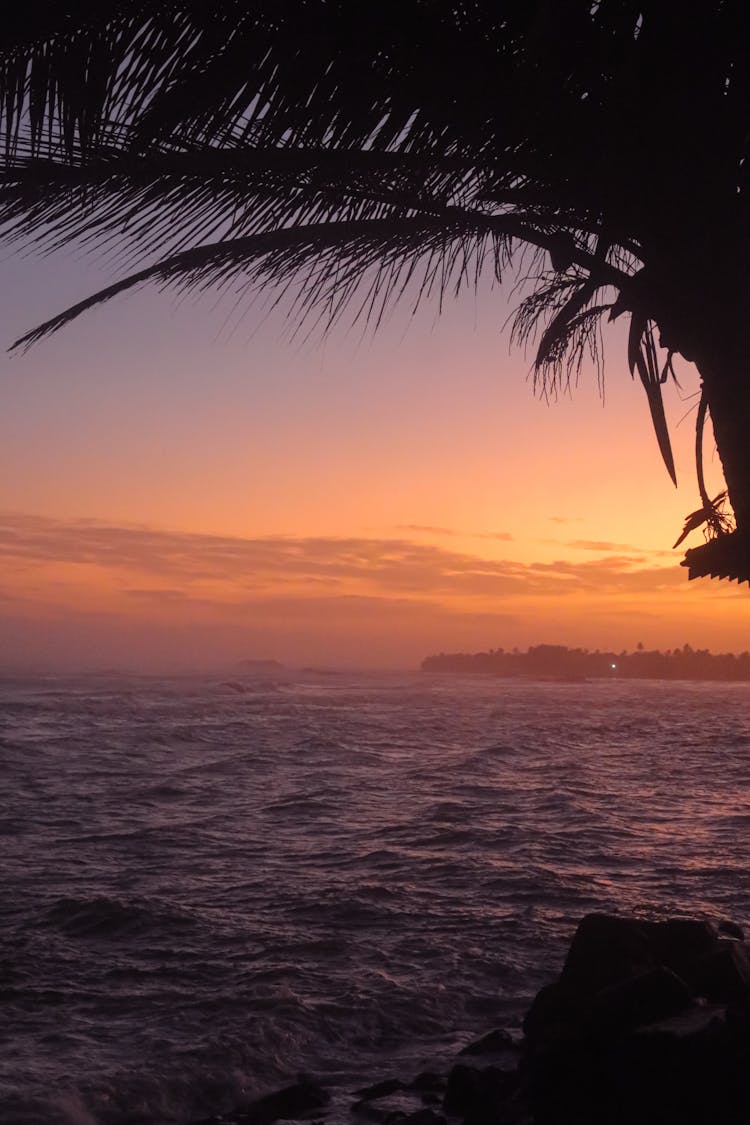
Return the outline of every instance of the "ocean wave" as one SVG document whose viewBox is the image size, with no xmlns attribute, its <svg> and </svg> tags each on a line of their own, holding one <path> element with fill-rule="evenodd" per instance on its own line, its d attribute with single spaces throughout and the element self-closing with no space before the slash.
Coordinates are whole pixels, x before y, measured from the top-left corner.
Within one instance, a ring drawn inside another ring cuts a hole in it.
<svg viewBox="0 0 750 1125">
<path fill-rule="evenodd" d="M 3 835 L 2 986 L 8 1048 L 0 1060 L 2 1125 L 118 1125 L 136 1120 L 180 1123 L 207 1116 L 308 1068 L 334 1081 L 373 1075 L 395 1061 L 427 1059 L 460 1030 L 465 1039 L 499 1019 L 512 1020 L 559 961 L 579 915 L 593 909 L 701 912 L 745 922 L 750 918 L 750 885 L 745 877 L 750 714 L 748 693 L 713 685 L 710 695 L 693 685 L 556 686 L 343 676 L 317 685 L 258 686 L 251 697 L 200 679 L 78 682 L 73 694 L 62 685 L 0 684 L 5 744 L 3 784 L 7 834 Z"/>
<path fill-rule="evenodd" d="M 52 927 L 71 937 L 131 937 L 149 932 L 178 929 L 183 930 L 193 925 L 192 920 L 176 910 L 168 910 L 163 903 L 155 904 L 133 901 L 127 902 L 105 896 L 97 896 L 90 898 L 61 898 L 48 908 L 41 921 L 41 925 Z"/>
</svg>

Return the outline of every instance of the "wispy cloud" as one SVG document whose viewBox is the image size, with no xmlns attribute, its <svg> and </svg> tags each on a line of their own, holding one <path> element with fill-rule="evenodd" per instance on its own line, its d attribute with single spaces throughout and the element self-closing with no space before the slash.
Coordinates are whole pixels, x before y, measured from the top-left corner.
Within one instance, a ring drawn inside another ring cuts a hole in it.
<svg viewBox="0 0 750 1125">
<path fill-rule="evenodd" d="M 640 553 L 639 549 L 628 544 L 617 543 L 609 541 L 599 540 L 580 540 L 567 540 L 565 545 L 574 549 L 599 552 L 613 552 Z"/>
<path fill-rule="evenodd" d="M 126 588 L 121 591 L 127 598 L 146 603 L 152 602 L 156 600 L 161 601 L 184 602 L 187 598 L 185 591 L 177 589 L 161 588 L 134 588 L 130 589 Z"/>
<path fill-rule="evenodd" d="M 0 627 L 5 654 L 22 663 L 49 659 L 60 666 L 135 659 L 145 667 L 166 659 L 201 664 L 255 653 L 308 663 L 337 658 L 353 663 L 415 665 L 427 652 L 450 648 L 472 651 L 496 644 L 534 643 L 545 638 L 585 644 L 634 644 L 633 626 L 653 634 L 693 623 L 692 639 L 715 626 L 721 608 L 725 625 L 742 633 L 742 616 L 736 607 L 747 595 L 737 588 L 690 585 L 672 555 L 668 562 L 627 551 L 585 549 L 551 561 L 491 560 L 444 543 L 409 538 L 217 536 L 111 524 L 90 520 L 58 520 L 19 514 L 0 515 Z"/>
<path fill-rule="evenodd" d="M 564 545 L 574 549 L 602 553 L 600 552 L 636 555 L 659 555 L 672 558 L 677 562 L 679 558 L 674 552 L 667 549 L 652 549 L 640 547 L 630 544 L 601 540 L 574 539 L 565 541 Z"/>
<path fill-rule="evenodd" d="M 415 524 L 397 524 L 395 530 L 448 537 L 452 537 L 465 539 L 470 538 L 483 540 L 512 541 L 514 537 L 507 531 L 495 531 L 485 532 L 465 531 L 439 526 Z"/>
<path fill-rule="evenodd" d="M 416 524 L 397 524 L 394 528 L 399 531 L 406 531 L 452 537 L 458 535 L 458 532 L 453 529 L 440 526 Z"/>
<path fill-rule="evenodd" d="M 205 600 L 207 586 L 220 586 L 225 595 L 237 600 L 283 595 L 285 590 L 320 596 L 362 595 L 415 598 L 510 599 L 521 596 L 562 598 L 577 593 L 628 594 L 673 589 L 685 583 L 684 574 L 676 565 L 654 566 L 630 550 L 612 554 L 617 544 L 588 545 L 587 550 L 602 550 L 606 557 L 576 561 L 565 559 L 546 563 L 491 559 L 405 538 L 309 537 L 290 536 L 245 538 L 118 526 L 91 520 L 57 520 L 36 516 L 6 513 L 0 517 L 0 560 L 41 565 L 78 565 L 99 568 L 117 579 L 121 592 L 134 602 L 155 596 L 176 602 L 190 598 Z"/>
</svg>

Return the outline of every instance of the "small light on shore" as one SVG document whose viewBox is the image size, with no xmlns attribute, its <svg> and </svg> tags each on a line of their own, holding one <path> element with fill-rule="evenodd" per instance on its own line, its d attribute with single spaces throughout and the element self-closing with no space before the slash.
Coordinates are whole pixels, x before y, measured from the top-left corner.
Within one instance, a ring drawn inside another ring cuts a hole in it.
<svg viewBox="0 0 750 1125">
<path fill-rule="evenodd" d="M 610 667 L 611 667 L 612 670 L 616 670 L 617 666 L 616 663 L 611 663 Z"/>
</svg>

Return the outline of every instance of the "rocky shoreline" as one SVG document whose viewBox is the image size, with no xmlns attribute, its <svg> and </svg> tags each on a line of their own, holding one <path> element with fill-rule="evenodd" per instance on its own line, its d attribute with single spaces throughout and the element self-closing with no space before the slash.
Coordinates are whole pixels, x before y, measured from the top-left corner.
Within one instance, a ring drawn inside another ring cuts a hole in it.
<svg viewBox="0 0 750 1125">
<path fill-rule="evenodd" d="M 540 990 L 524 1018 L 522 1039 L 498 1028 L 463 1049 L 447 1073 L 424 1072 L 408 1080 L 391 1078 L 352 1092 L 348 1112 L 353 1125 L 571 1125 L 746 1125 L 750 1120 L 750 953 L 738 924 L 680 918 L 658 921 L 591 913 L 579 923 L 558 979 Z M 311 1079 L 302 1079 L 230 1113 L 207 1118 L 193 1125 L 271 1125 L 278 1121 L 327 1122 L 331 1101 L 329 1092 Z"/>
</svg>

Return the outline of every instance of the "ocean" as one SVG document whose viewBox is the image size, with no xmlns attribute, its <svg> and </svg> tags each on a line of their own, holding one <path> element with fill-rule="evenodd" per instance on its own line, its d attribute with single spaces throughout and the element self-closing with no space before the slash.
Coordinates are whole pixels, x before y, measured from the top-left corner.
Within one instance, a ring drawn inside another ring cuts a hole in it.
<svg viewBox="0 0 750 1125">
<path fill-rule="evenodd" d="M 282 673 L 156 678 L 119 675 L 0 680 L 0 1121 L 5 1125 L 169 1125 L 199 1120 L 308 1074 L 342 1093 L 384 1076 L 409 1076 L 452 1057 L 460 1046 L 494 1027 L 517 1028 L 534 991 L 557 973 L 578 919 L 593 910 L 750 921 L 750 685 L 649 682 L 534 683 L 474 677 Z"/>
</svg>

